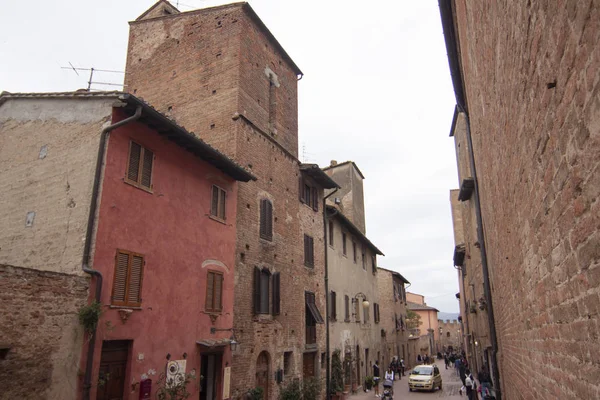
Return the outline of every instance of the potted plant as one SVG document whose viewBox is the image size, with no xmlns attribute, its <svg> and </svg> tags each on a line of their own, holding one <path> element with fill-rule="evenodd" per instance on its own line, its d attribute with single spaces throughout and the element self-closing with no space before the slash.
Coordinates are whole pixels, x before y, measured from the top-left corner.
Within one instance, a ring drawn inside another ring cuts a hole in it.
<svg viewBox="0 0 600 400">
<path fill-rule="evenodd" d="M 374 384 L 374 380 L 373 376 L 368 376 L 366 377 L 365 378 L 365 390 L 371 390 Z"/>
<path fill-rule="evenodd" d="M 331 387 L 330 387 L 332 398 L 338 400 L 343 400 L 344 396 L 343 392 L 344 386 L 343 378 L 344 373 L 340 356 L 340 349 L 335 349 L 332 355 L 331 364 Z"/>
</svg>

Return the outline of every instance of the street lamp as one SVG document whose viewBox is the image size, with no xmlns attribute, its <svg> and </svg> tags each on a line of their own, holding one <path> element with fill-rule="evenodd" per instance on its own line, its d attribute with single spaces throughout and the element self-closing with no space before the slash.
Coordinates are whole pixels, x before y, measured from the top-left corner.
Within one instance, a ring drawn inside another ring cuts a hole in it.
<svg viewBox="0 0 600 400">
<path fill-rule="evenodd" d="M 231 328 L 219 328 L 211 327 L 210 330 L 210 334 L 214 334 L 218 331 L 230 331 L 233 333 L 232 334 L 229 340 L 230 340 L 230 348 L 232 352 L 236 350 L 239 343 L 236 339 L 235 336 L 235 332 L 233 327 Z"/>
</svg>

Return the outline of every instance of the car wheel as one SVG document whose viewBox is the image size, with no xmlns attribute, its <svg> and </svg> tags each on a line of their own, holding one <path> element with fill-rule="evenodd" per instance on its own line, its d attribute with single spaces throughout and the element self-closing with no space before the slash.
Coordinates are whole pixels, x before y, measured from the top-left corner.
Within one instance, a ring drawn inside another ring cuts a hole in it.
<svg viewBox="0 0 600 400">
<path fill-rule="evenodd" d="M 442 389 L 442 383 L 440 383 L 439 388 L 441 391 Z"/>
<path fill-rule="evenodd" d="M 413 389 L 409 387 L 409 392 L 412 392 L 413 390 Z"/>
</svg>

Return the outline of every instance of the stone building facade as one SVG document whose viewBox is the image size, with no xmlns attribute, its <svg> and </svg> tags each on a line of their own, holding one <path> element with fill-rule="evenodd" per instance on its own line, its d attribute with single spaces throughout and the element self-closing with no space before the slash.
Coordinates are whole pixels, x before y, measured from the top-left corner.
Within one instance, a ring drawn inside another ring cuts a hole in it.
<svg viewBox="0 0 600 400">
<path fill-rule="evenodd" d="M 418 330 L 414 330 L 413 335 L 419 335 L 421 339 L 420 340 L 419 350 L 422 355 L 429 355 L 436 354 L 439 350 L 439 331 L 437 314 L 439 310 L 426 304 L 425 299 L 423 295 L 407 292 L 406 296 L 407 300 L 407 310 L 411 310 L 420 316 L 420 323 Z"/>
<path fill-rule="evenodd" d="M 462 348 L 462 334 L 461 325 L 458 320 L 438 320 L 438 322 L 440 337 L 439 342 L 442 352 L 450 351 L 454 351 L 459 352 Z"/>
<path fill-rule="evenodd" d="M 258 178 L 256 182 L 240 185 L 238 193 L 234 331 L 239 344 L 232 362 L 232 397 L 237 398 L 253 387 L 262 387 L 266 398 L 277 398 L 280 388 L 295 378 L 310 377 L 324 378 L 322 358 L 325 351 L 325 330 L 322 317 L 326 313 L 324 284 L 323 189 L 338 186 L 324 174 L 302 165 L 298 159 L 297 81 L 303 74 L 247 3 L 238 3 L 181 13 L 164 1 L 159 1 L 153 8 L 131 23 L 125 84 L 129 91 L 139 95 L 248 169 Z M 272 225 L 266 227 L 260 222 L 265 201 L 269 204 L 267 214 L 272 216 Z"/>
<path fill-rule="evenodd" d="M 410 283 L 400 273 L 380 267 L 378 267 L 377 278 L 380 315 L 381 338 L 383 353 L 383 361 L 390 361 L 395 356 L 406 361 L 411 359 L 411 353 L 408 347 L 408 341 L 409 333 L 406 327 L 407 300 L 406 297 L 405 285 Z"/>
<path fill-rule="evenodd" d="M 596 377 L 600 375 L 598 331 L 598 318 L 600 307 L 600 157 L 600 49 L 597 44 L 600 37 L 600 5 L 594 1 L 555 3 L 508 1 L 490 6 L 485 2 L 440 0 L 440 7 L 449 62 L 457 104 L 457 117 L 464 118 L 470 176 L 473 180 L 472 196 L 468 199 L 480 213 L 476 218 L 479 246 L 465 249 L 465 256 L 481 254 L 482 280 L 476 282 L 476 290 L 482 288 L 489 318 L 491 349 L 490 360 L 498 398 L 511 399 L 591 399 L 600 397 L 600 388 Z M 461 185 L 468 176 L 461 175 Z"/>
<path fill-rule="evenodd" d="M 327 213 L 328 255 L 329 315 L 330 347 L 331 351 L 340 350 L 346 371 L 345 382 L 358 389 L 363 385 L 365 377 L 373 374 L 372 366 L 376 360 L 382 365 L 386 360 L 385 348 L 382 344 L 378 283 L 377 255 L 384 255 L 365 235 L 363 182 L 364 177 L 354 162 L 333 163 L 323 171 L 341 187 L 328 198 Z"/>
</svg>

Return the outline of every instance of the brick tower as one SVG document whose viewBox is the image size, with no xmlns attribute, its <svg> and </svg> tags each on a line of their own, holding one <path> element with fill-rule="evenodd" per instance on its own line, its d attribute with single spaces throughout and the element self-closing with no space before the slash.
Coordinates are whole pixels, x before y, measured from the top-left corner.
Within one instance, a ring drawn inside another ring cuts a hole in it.
<svg viewBox="0 0 600 400">
<path fill-rule="evenodd" d="M 235 398 L 260 385 L 266 393 L 264 398 L 277 398 L 280 384 L 297 377 L 314 376 L 323 380 L 325 372 L 321 372 L 321 359 L 325 341 L 325 329 L 319 314 L 325 312 L 322 207 L 323 189 L 336 186 L 320 169 L 301 164 L 298 159 L 297 82 L 302 73 L 247 3 L 238 3 L 181 13 L 166 1 L 160 1 L 131 23 L 125 85 L 128 91 L 143 98 L 209 143 L 233 158 L 257 177 L 257 181 L 239 185 L 237 221 L 225 221 L 237 225 L 236 266 L 226 266 L 235 269 L 235 288 L 223 288 L 234 291 L 234 334 L 239 344 L 234 356 L 231 374 L 231 397 Z M 231 333 L 216 331 L 214 338 L 230 337 Z M 231 328 L 221 325 L 217 314 L 214 323 L 215 328 Z M 219 351 L 198 346 L 199 353 Z M 214 390 L 222 390 L 223 382 L 218 382 Z M 190 312 L 204 312 L 204 307 Z"/>
</svg>

